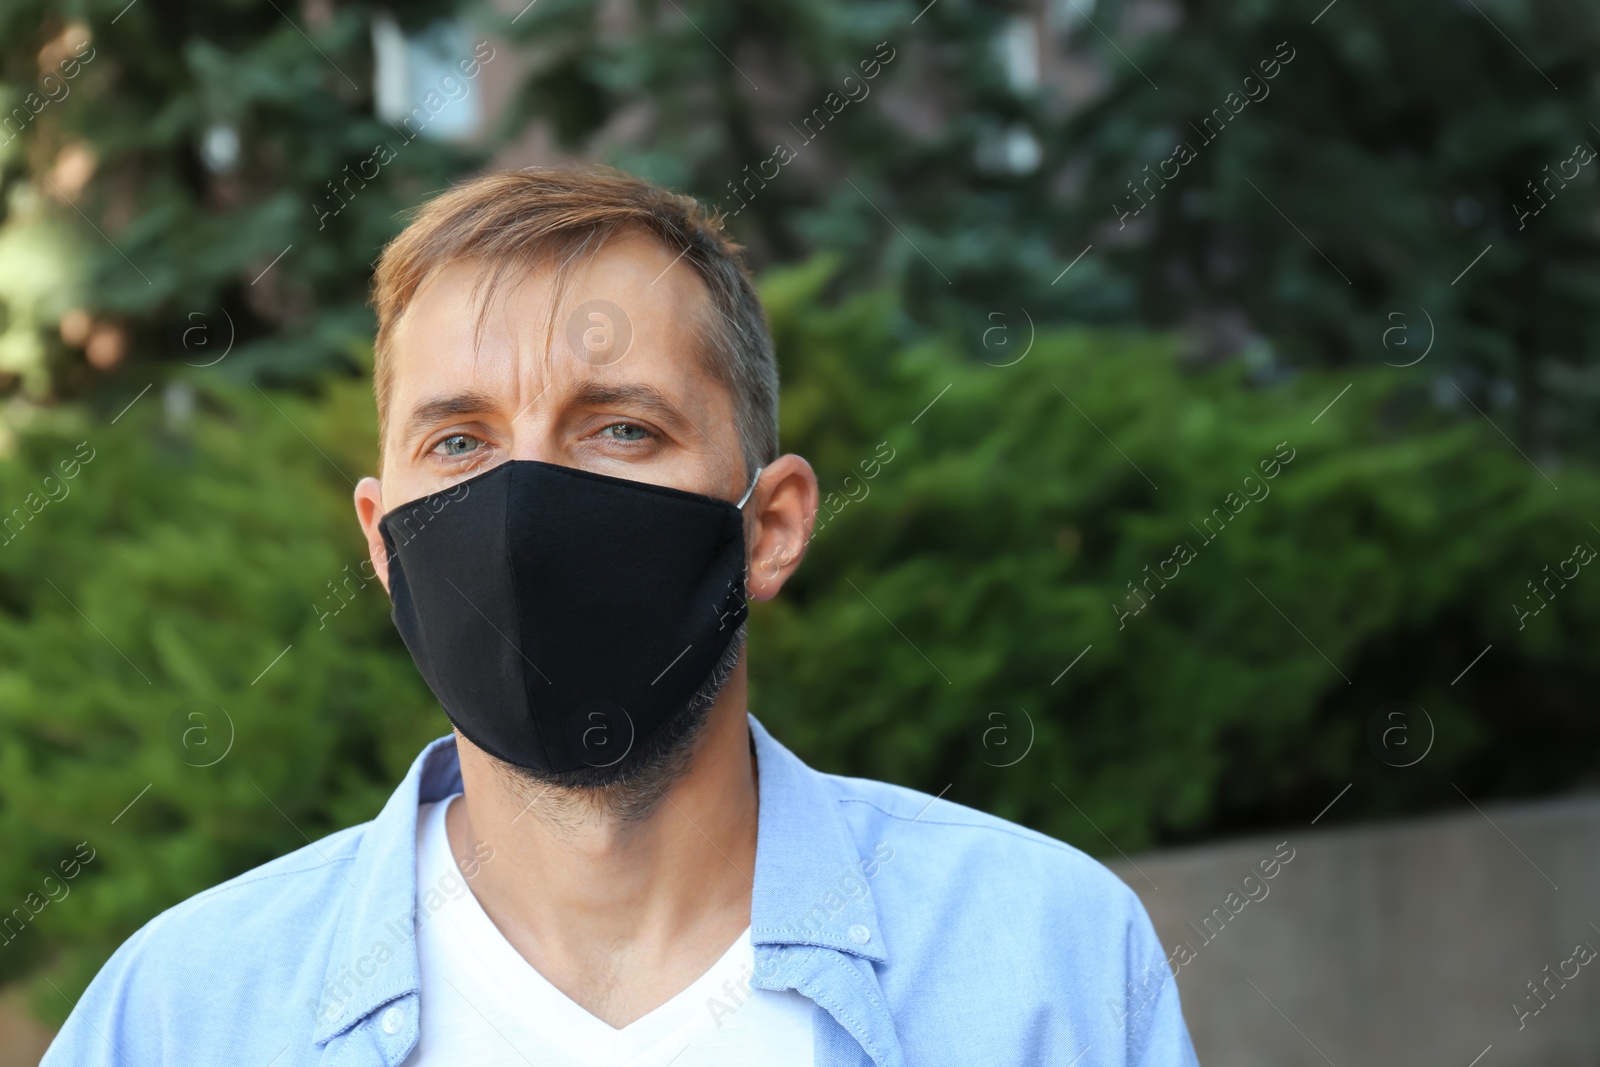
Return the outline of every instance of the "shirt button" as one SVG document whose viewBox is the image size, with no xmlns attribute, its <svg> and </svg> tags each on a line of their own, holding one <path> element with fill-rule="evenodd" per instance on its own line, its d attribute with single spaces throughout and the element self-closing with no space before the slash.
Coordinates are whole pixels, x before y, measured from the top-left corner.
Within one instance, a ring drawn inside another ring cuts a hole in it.
<svg viewBox="0 0 1600 1067">
<path fill-rule="evenodd" d="M 852 941 L 859 945 L 865 945 L 871 940 L 871 932 L 865 925 L 859 924 L 854 924 L 848 928 L 848 935 Z"/>
<path fill-rule="evenodd" d="M 334 1021 L 338 1019 L 342 1016 L 344 1009 L 343 1002 L 335 1001 L 328 1006 L 324 1017 L 329 1021 Z"/>
<path fill-rule="evenodd" d="M 404 1023 L 404 1015 L 400 1007 L 391 1007 L 382 1016 L 381 1023 L 382 1029 L 387 1033 L 393 1035 L 400 1031 Z"/>
</svg>

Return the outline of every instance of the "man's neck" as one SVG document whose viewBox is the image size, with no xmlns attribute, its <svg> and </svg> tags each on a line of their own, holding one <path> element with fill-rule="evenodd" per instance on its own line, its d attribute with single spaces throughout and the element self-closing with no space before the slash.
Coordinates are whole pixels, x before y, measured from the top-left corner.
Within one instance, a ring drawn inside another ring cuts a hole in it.
<svg viewBox="0 0 1600 1067">
<path fill-rule="evenodd" d="M 757 837 L 757 783 L 746 715 L 746 674 L 742 662 L 725 686 L 695 743 L 687 769 L 665 786 L 658 803 L 644 817 L 625 822 L 575 796 L 509 781 L 486 753 L 457 736 L 465 795 L 448 812 L 447 829 L 453 855 L 469 857 L 480 840 L 494 850 L 470 881 L 472 892 L 501 933 L 541 975 L 590 1013 L 619 1028 L 664 1003 L 709 968 L 749 924 Z"/>
</svg>

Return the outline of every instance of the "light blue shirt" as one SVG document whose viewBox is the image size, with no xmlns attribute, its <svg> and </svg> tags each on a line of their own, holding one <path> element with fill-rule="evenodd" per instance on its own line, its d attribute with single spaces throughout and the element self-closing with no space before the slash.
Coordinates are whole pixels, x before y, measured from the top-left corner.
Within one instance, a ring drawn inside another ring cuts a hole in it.
<svg viewBox="0 0 1600 1067">
<path fill-rule="evenodd" d="M 1070 846 L 993 816 L 900 786 L 815 772 L 749 717 L 759 775 L 758 834 L 751 921 L 756 970 L 751 985 L 772 990 L 796 989 L 814 1002 L 815 1063 L 822 1067 L 1043 1067 L 1148 1067 L 1196 1064 L 1165 955 L 1137 895 L 1102 865 Z M 416 949 L 416 824 L 419 805 L 463 790 L 456 747 L 453 735 L 429 744 L 375 820 L 337 833 L 193 897 L 156 917 L 123 944 L 91 983 L 40 1065 L 224 1064 L 259 1067 L 398 1065 L 417 1042 L 421 990 Z"/>
</svg>

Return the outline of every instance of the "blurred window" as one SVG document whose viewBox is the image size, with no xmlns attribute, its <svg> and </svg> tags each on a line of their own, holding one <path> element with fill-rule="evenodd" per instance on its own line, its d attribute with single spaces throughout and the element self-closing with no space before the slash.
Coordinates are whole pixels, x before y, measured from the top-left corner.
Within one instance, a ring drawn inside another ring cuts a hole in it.
<svg viewBox="0 0 1600 1067">
<path fill-rule="evenodd" d="M 424 107 L 427 121 L 416 125 L 417 131 L 426 138 L 438 140 L 459 140 L 475 134 L 480 120 L 480 102 L 470 80 L 462 74 L 461 61 L 473 59 L 473 39 L 462 23 L 452 20 L 436 21 L 420 32 L 406 34 L 391 15 L 380 14 L 374 17 L 372 29 L 375 64 L 374 88 L 377 117 L 391 123 L 400 122 Z"/>
</svg>

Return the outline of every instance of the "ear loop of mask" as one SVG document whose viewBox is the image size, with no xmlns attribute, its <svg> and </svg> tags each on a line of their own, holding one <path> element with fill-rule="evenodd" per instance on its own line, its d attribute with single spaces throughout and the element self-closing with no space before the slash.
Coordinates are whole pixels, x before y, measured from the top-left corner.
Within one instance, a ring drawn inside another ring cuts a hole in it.
<svg viewBox="0 0 1600 1067">
<path fill-rule="evenodd" d="M 764 466 L 757 468 L 749 488 L 737 504 L 736 507 L 742 510 L 743 506 L 747 502 L 754 490 L 759 479 L 761 473 L 764 469 Z"/>
</svg>

